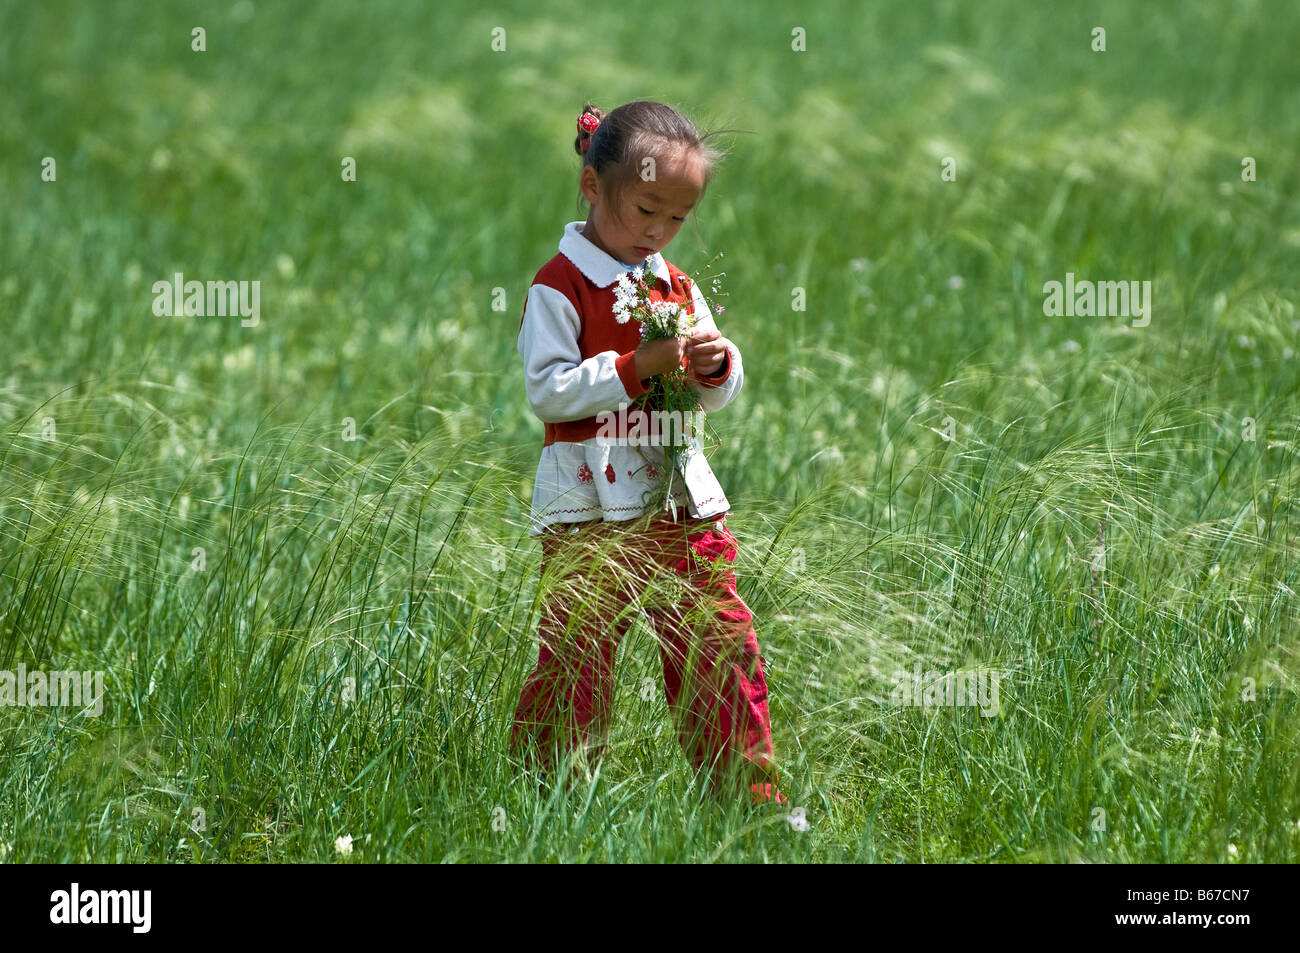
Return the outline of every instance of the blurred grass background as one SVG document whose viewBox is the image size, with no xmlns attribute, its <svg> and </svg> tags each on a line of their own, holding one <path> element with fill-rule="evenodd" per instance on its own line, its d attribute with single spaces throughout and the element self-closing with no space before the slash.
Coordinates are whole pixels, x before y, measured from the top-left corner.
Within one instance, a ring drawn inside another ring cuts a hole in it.
<svg viewBox="0 0 1300 953">
<path fill-rule="evenodd" d="M 35 709 L 0 710 L 0 849 L 16 860 L 317 860 L 350 832 L 362 859 L 1295 861 L 1300 837 L 1295 586 L 1298 262 L 1296 9 L 1284 1 L 1054 4 L 933 2 L 701 8 L 668 1 L 650 17 L 586 5 L 369 3 L 355 10 L 303 3 L 1 4 L 0 311 L 8 337 L 0 384 L 0 667 L 107 669 L 104 717 Z M 650 635 L 639 628 L 622 649 L 618 730 L 604 776 L 576 808 L 538 799 L 503 753 L 519 682 L 535 658 L 536 545 L 523 534 L 542 426 L 529 414 L 515 342 L 524 293 L 578 209 L 573 121 L 587 98 L 607 109 L 636 97 L 673 102 L 702 126 L 747 129 L 666 257 L 689 272 L 723 250 L 728 295 L 719 326 L 745 353 L 746 388 L 712 423 L 724 442 L 709 457 L 734 506 L 740 581 L 769 661 L 777 754 L 811 830 L 696 806 L 662 699 L 640 701 L 642 678 L 658 679 Z M 1002 667 L 1003 717 L 891 707 L 888 674 L 919 659 L 929 668 Z M 1076 278 L 1154 281 L 1152 322 L 1043 316 L 1042 284 Z M 180 271 L 190 280 L 261 280 L 261 321 L 153 316 L 151 284 Z M 1106 565 L 1095 585 L 1089 555 L 1101 528 Z M 357 706 L 336 704 L 343 676 L 360 684 Z M 357 182 L 340 180 L 341 157 L 357 158 Z M 940 181 L 942 157 L 957 159 L 957 182 Z M 1257 159 L 1258 181 L 1241 181 L 1242 157 Z M 43 157 L 57 159 L 57 182 L 40 181 Z M 1092 27 L 1107 29 L 1107 52 L 1091 51 Z M 792 28 L 807 29 L 807 52 L 791 52 Z M 792 288 L 807 289 L 807 311 L 790 310 Z M 206 29 L 206 53 L 190 50 L 193 27 Z"/>
</svg>

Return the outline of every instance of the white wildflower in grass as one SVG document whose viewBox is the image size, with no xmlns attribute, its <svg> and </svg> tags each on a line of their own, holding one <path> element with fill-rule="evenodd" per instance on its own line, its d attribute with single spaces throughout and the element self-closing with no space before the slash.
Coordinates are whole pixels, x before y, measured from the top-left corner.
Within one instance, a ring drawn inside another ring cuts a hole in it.
<svg viewBox="0 0 1300 953">
<path fill-rule="evenodd" d="M 336 852 L 344 856 L 348 856 L 352 854 L 353 848 L 353 837 L 349 834 L 336 838 L 334 845 Z"/>
</svg>

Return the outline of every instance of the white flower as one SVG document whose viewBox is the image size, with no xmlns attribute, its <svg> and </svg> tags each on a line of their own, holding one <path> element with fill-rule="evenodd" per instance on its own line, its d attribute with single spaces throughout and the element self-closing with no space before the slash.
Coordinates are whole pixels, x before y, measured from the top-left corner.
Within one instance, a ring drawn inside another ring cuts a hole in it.
<svg viewBox="0 0 1300 953">
<path fill-rule="evenodd" d="M 614 316 L 619 323 L 626 323 L 630 317 L 630 310 L 637 305 L 639 298 L 638 290 L 626 273 L 619 277 L 615 291 L 616 300 L 613 309 Z"/>
<path fill-rule="evenodd" d="M 691 317 L 687 311 L 678 304 L 664 301 L 657 301 L 650 305 L 652 320 L 656 328 L 665 332 L 670 332 L 677 336 L 684 334 L 691 323 Z"/>
<path fill-rule="evenodd" d="M 353 839 L 351 835 L 337 837 L 334 843 L 334 847 L 339 854 L 346 856 L 351 854 L 353 850 Z"/>
<path fill-rule="evenodd" d="M 639 265 L 631 270 L 631 274 L 634 280 L 639 283 L 642 279 L 644 275 L 644 265 Z"/>
</svg>

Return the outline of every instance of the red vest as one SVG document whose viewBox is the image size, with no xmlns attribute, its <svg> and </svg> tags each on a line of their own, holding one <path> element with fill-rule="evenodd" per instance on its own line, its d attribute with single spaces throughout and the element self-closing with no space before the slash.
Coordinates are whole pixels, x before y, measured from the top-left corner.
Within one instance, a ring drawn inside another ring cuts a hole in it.
<svg viewBox="0 0 1300 953">
<path fill-rule="evenodd" d="M 564 254 L 559 253 L 541 268 L 532 284 L 542 284 L 563 293 L 576 310 L 580 320 L 577 342 L 582 361 L 608 350 L 623 354 L 636 349 L 641 344 L 640 323 L 634 320 L 621 324 L 614 318 L 613 310 L 617 281 L 603 288 L 595 286 Z M 577 442 L 596 437 L 601 423 L 595 416 L 579 420 L 554 423 L 546 421 L 544 446 L 557 442 Z M 663 279 L 657 279 L 650 295 L 651 301 L 661 300 L 682 305 L 693 313 L 693 300 L 690 290 L 690 278 L 665 259 L 671 282 L 666 291 Z M 626 398 L 630 408 L 642 406 L 642 399 Z M 624 418 L 619 424 L 628 426 Z"/>
</svg>

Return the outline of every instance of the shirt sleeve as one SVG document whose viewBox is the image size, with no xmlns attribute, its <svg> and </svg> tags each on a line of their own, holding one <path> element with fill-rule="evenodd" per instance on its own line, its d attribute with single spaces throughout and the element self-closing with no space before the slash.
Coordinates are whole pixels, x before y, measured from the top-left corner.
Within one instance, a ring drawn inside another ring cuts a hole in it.
<svg viewBox="0 0 1300 953">
<path fill-rule="evenodd" d="M 604 412 L 613 412 L 648 390 L 647 382 L 637 379 L 635 368 L 635 350 L 622 354 L 610 349 L 583 360 L 577 341 L 581 327 L 580 316 L 566 295 L 548 285 L 534 284 L 529 289 L 516 349 L 524 360 L 526 393 L 532 410 L 543 422 L 555 423 L 585 419 Z"/>
<path fill-rule="evenodd" d="M 716 374 L 708 377 L 692 375 L 692 384 L 698 392 L 701 408 L 706 412 L 716 412 L 726 406 L 740 390 L 743 380 L 743 370 L 740 351 L 733 341 L 725 337 L 721 338 L 727 347 L 727 353 Z M 696 284 L 692 281 L 691 286 L 695 318 L 696 330 L 719 330 L 714 320 L 712 310 Z"/>
</svg>

